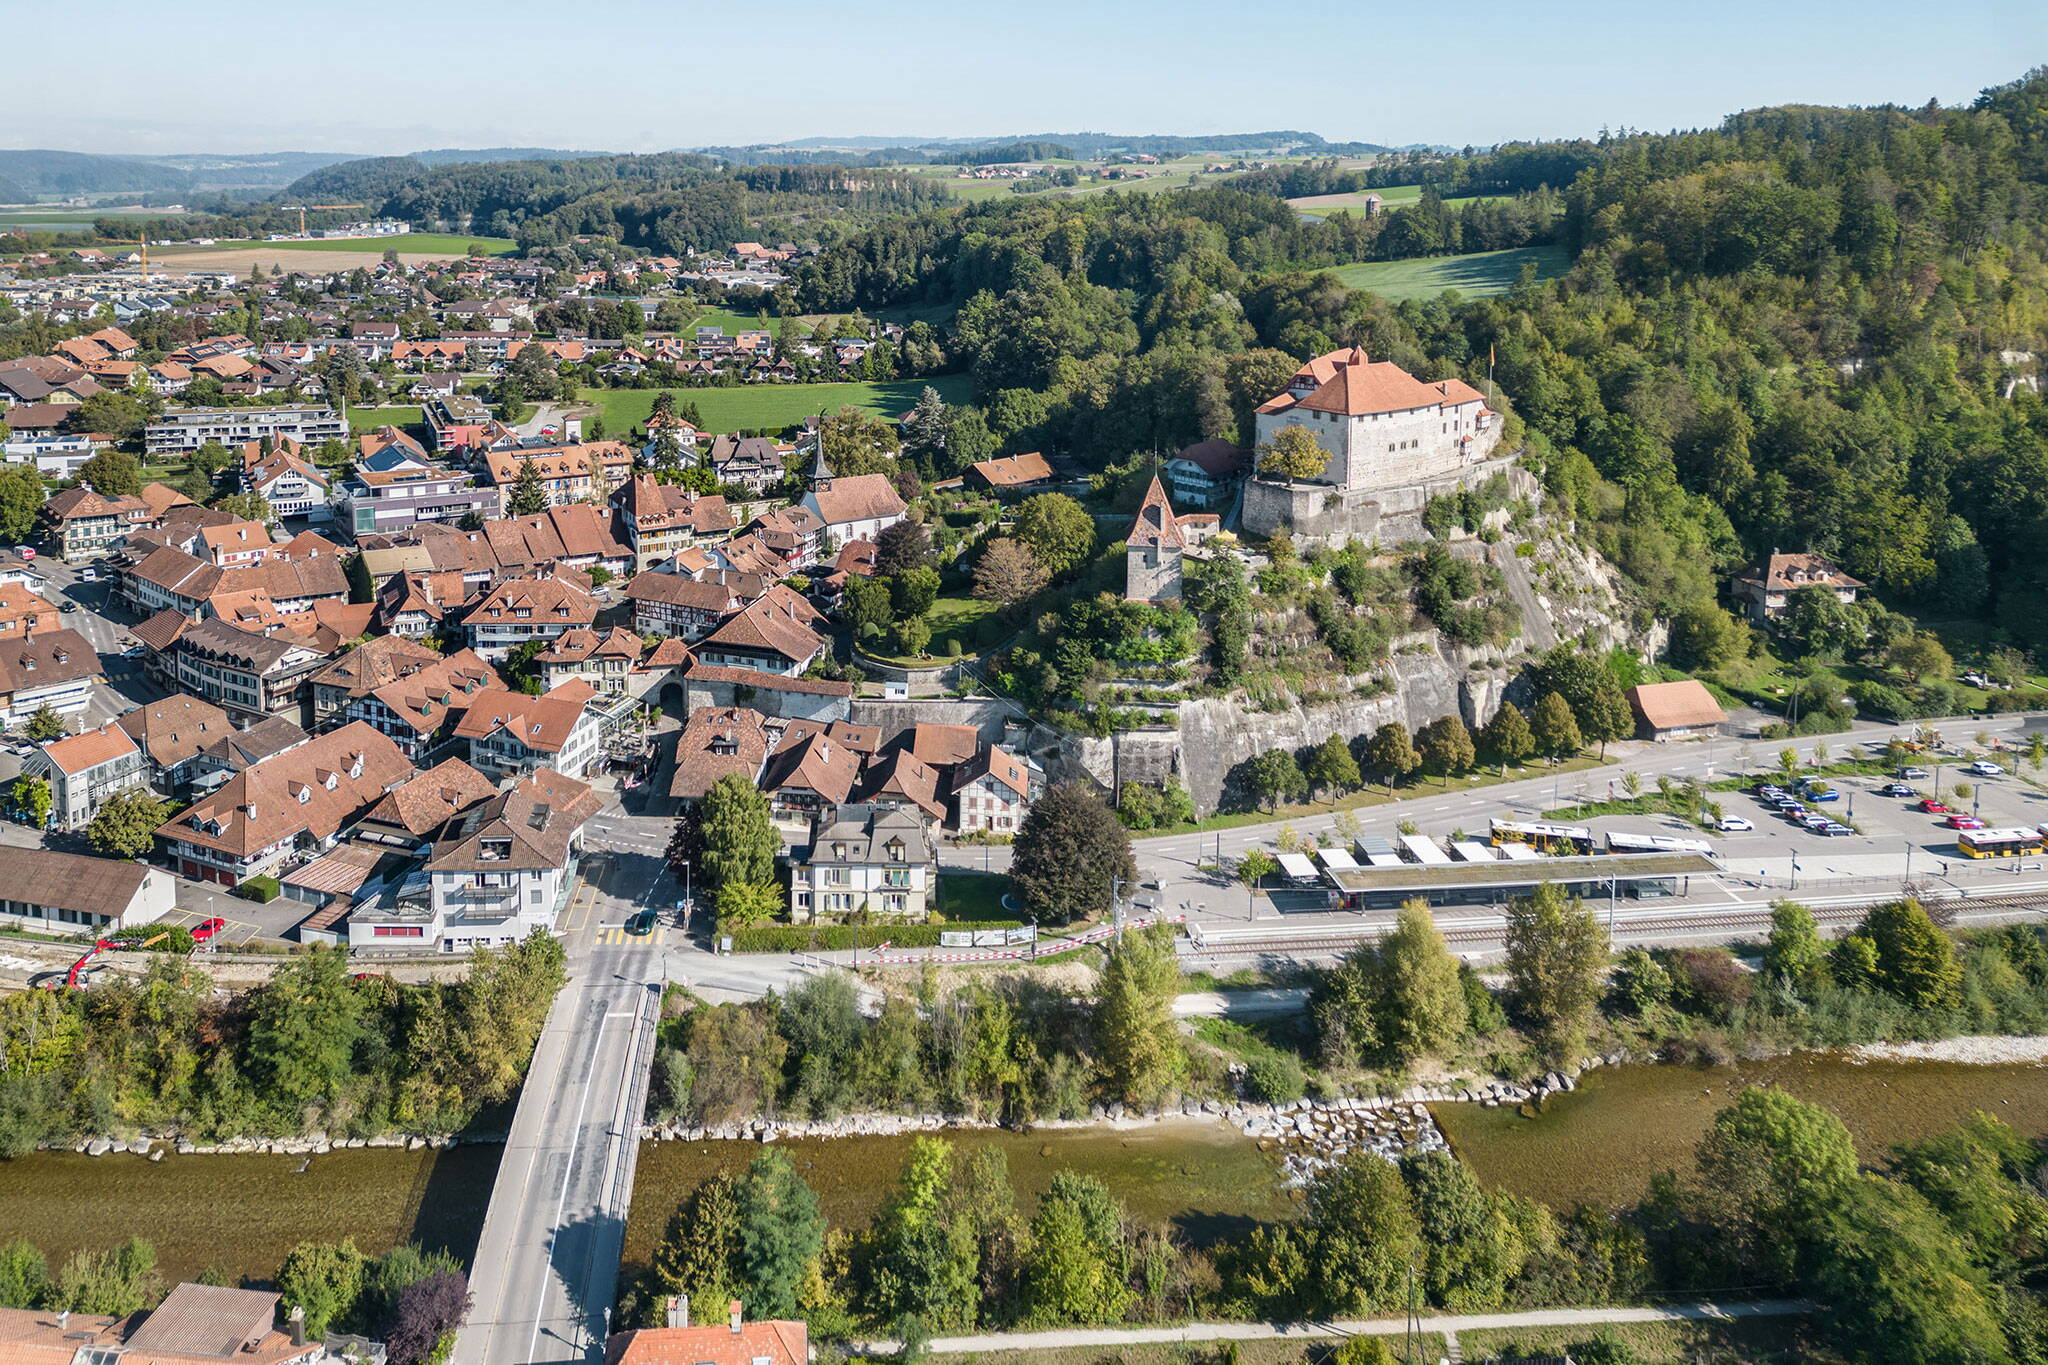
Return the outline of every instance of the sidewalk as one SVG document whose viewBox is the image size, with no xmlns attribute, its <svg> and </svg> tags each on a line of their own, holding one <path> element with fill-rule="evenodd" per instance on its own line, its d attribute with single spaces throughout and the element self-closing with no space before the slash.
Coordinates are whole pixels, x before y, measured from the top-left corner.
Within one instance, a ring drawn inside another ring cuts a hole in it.
<svg viewBox="0 0 2048 1365">
<path fill-rule="evenodd" d="M 1206 1341 L 1275 1339 L 1324 1340 L 1356 1336 L 1393 1336 L 1405 1333 L 1410 1324 L 1399 1318 L 1292 1323 L 1194 1323 L 1179 1327 L 1131 1328 L 1082 1328 L 933 1338 L 927 1350 L 941 1354 L 1081 1348 Z M 1720 1304 L 1708 1302 L 1637 1308 L 1554 1309 L 1499 1313 L 1424 1317 L 1418 1322 L 1421 1333 L 1452 1336 L 1461 1332 L 1541 1327 L 1569 1327 L 1642 1322 L 1727 1320 L 1808 1314 L 1816 1305 L 1803 1300 L 1763 1300 Z M 855 1351 L 869 1356 L 900 1351 L 900 1343 L 889 1341 L 855 1343 Z"/>
</svg>

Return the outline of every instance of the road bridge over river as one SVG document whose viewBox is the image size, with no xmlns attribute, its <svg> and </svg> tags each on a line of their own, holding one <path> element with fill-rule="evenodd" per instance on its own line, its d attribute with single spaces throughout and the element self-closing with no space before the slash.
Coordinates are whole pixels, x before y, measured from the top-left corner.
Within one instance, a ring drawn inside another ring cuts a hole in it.
<svg viewBox="0 0 2048 1365">
<path fill-rule="evenodd" d="M 470 1274 L 474 1307 L 454 1346 L 453 1365 L 551 1365 L 590 1361 L 601 1351 L 613 1302 L 637 1155 L 636 1133 L 644 1107 L 671 928 L 635 938 L 617 928 L 630 912 L 646 903 L 662 877 L 658 860 L 628 852 L 593 856 L 563 918 L 571 978 L 549 1015 L 520 1097 Z"/>
</svg>

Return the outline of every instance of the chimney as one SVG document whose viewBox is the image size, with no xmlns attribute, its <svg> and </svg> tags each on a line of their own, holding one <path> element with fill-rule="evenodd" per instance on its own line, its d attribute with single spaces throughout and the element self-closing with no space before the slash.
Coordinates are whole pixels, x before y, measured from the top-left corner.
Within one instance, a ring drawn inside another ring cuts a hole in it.
<svg viewBox="0 0 2048 1365">
<path fill-rule="evenodd" d="M 687 1328 L 689 1324 L 689 1302 L 687 1296 L 675 1295 L 669 1297 L 666 1302 L 666 1326 L 670 1328 Z"/>
<path fill-rule="evenodd" d="M 287 1326 L 293 1346 L 303 1346 L 306 1341 L 306 1332 L 305 1313 L 302 1305 L 293 1305 L 287 1319 Z"/>
<path fill-rule="evenodd" d="M 70 1314 L 70 1309 L 60 1310 L 58 1317 L 58 1325 L 61 1331 L 68 1329 L 68 1321 Z"/>
<path fill-rule="evenodd" d="M 729 1323 L 731 1332 L 735 1335 L 741 1334 L 742 1320 L 742 1304 L 740 1300 L 734 1299 L 729 1302 Z"/>
<path fill-rule="evenodd" d="M 253 822 L 257 819 L 258 811 L 257 805 L 253 800 L 245 805 L 245 815 L 248 820 Z"/>
</svg>

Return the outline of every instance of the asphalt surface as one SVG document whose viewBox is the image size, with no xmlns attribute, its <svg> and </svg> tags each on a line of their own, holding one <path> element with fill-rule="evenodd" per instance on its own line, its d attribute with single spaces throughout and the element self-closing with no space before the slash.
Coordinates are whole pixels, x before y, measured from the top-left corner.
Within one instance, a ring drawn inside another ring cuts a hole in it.
<svg viewBox="0 0 2048 1365">
<path fill-rule="evenodd" d="M 662 875 L 657 859 L 598 854 L 585 861 L 586 881 L 574 891 L 564 919 L 571 980 L 552 1007 L 519 1101 L 470 1278 L 475 1303 L 453 1349 L 455 1365 L 530 1365 L 587 1360 L 605 1341 L 623 1241 L 668 945 L 665 930 L 635 938 L 620 927 L 631 910 L 651 901 Z"/>
</svg>

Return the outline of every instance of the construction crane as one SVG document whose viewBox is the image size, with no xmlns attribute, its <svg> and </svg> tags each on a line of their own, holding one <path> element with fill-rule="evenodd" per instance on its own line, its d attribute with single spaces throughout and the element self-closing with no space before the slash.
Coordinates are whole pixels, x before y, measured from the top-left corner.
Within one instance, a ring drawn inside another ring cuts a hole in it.
<svg viewBox="0 0 2048 1365">
<path fill-rule="evenodd" d="M 319 204 L 304 206 L 279 206 L 285 211 L 296 211 L 298 215 L 298 235 L 303 238 L 307 232 L 305 215 L 309 210 L 319 211 L 365 208 L 369 205 L 362 203 L 351 203 L 347 204 Z"/>
<path fill-rule="evenodd" d="M 147 238 L 126 239 L 122 238 L 108 238 L 107 240 L 124 244 L 135 244 L 140 247 L 142 276 L 146 283 L 148 277 L 148 257 L 147 253 L 148 243 Z"/>
</svg>

